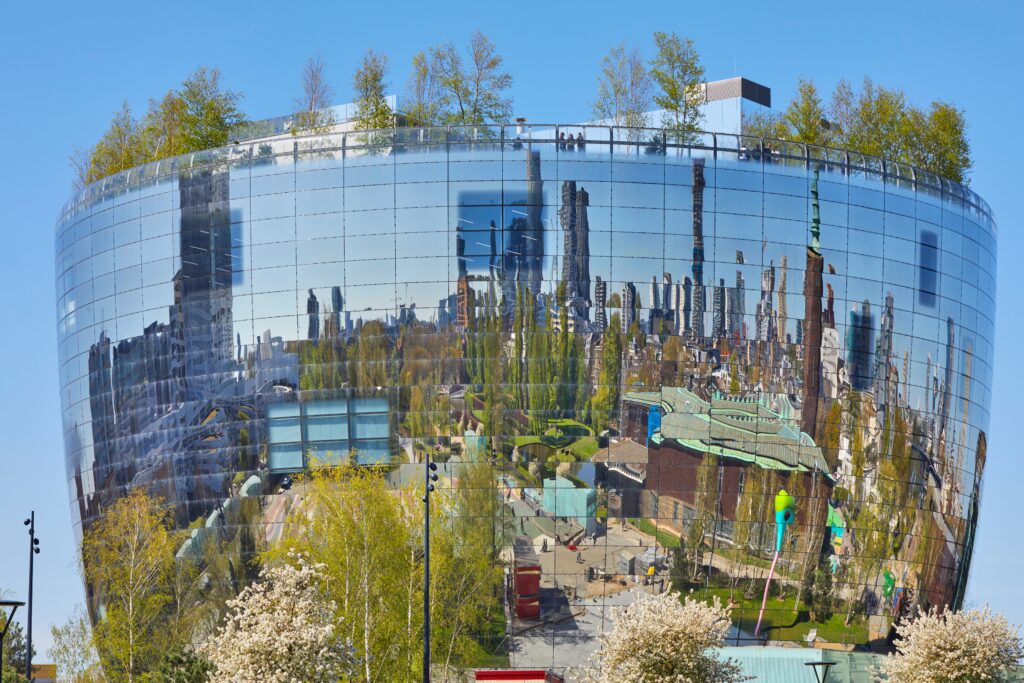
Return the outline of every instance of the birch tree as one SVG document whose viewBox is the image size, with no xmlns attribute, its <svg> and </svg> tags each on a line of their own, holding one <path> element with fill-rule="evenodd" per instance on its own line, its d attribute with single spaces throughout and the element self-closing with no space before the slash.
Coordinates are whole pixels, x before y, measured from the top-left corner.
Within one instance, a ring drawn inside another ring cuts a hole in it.
<svg viewBox="0 0 1024 683">
<path fill-rule="evenodd" d="M 443 105 L 443 99 L 439 82 L 434 64 L 430 53 L 421 51 L 413 56 L 411 73 L 407 82 L 405 100 L 407 104 L 404 114 L 407 126 L 420 127 L 436 125 L 441 121 Z"/>
<path fill-rule="evenodd" d="M 47 655 L 57 667 L 58 683 L 100 683 L 103 679 L 98 657 L 92 638 L 92 630 L 87 614 L 81 606 L 77 605 L 63 625 L 51 627 L 52 646 L 47 650 Z"/>
<path fill-rule="evenodd" d="M 681 38 L 675 33 L 654 32 L 654 37 L 657 53 L 651 64 L 650 74 L 659 91 L 653 98 L 655 104 L 663 110 L 662 125 L 667 131 L 670 139 L 677 142 L 688 142 L 693 137 L 692 133 L 700 129 L 703 117 L 701 107 L 704 102 L 703 84 L 705 72 L 691 38 Z"/>
<path fill-rule="evenodd" d="M 132 683 L 158 661 L 175 636 L 163 627 L 171 606 L 170 586 L 174 567 L 174 544 L 170 533 L 171 519 L 160 500 L 150 497 L 140 489 L 136 489 L 109 507 L 98 521 L 83 534 L 82 551 L 86 580 L 99 600 L 102 617 L 94 632 L 95 641 L 104 670 L 111 681 Z"/>
<path fill-rule="evenodd" d="M 646 127 L 649 123 L 647 113 L 651 106 L 651 77 L 637 48 L 627 48 L 625 43 L 620 43 L 609 51 L 602 60 L 598 84 L 597 97 L 593 105 L 593 112 L 595 119 L 607 121 L 609 125 L 636 128 Z"/>
<path fill-rule="evenodd" d="M 295 100 L 296 111 L 292 133 L 296 135 L 303 132 L 326 133 L 336 122 L 330 105 L 334 95 L 333 90 L 326 78 L 326 65 L 320 54 L 309 58 L 303 68 L 301 76 L 302 93 Z"/>
<path fill-rule="evenodd" d="M 355 129 L 360 130 L 368 130 L 388 128 L 394 126 L 394 113 L 386 100 L 387 78 L 389 59 L 387 55 L 370 49 L 363 54 L 359 66 L 353 76 L 353 89 L 356 95 Z"/>
<path fill-rule="evenodd" d="M 451 42 L 431 48 L 432 70 L 440 90 L 442 117 L 447 123 L 459 125 L 485 125 L 509 122 L 512 112 L 512 99 L 507 93 L 513 82 L 512 76 L 504 68 L 504 60 L 488 37 L 480 31 L 475 31 L 471 37 L 467 60 Z"/>
</svg>

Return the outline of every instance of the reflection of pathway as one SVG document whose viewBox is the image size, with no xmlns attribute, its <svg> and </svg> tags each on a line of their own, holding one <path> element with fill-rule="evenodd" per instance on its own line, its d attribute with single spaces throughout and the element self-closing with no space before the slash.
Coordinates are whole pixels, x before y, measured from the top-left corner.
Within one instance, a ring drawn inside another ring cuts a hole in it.
<svg viewBox="0 0 1024 683">
<path fill-rule="evenodd" d="M 541 579 L 545 617 L 553 622 L 522 630 L 535 622 L 518 622 L 514 629 L 519 633 L 510 637 L 510 660 L 513 667 L 562 668 L 582 664 L 599 645 L 597 637 L 611 625 L 612 608 L 631 605 L 640 591 L 652 590 L 631 578 L 587 581 L 586 570 L 593 565 L 614 572 L 616 555 L 625 550 L 630 554 L 640 554 L 649 547 L 652 540 L 634 529 L 613 525 L 609 530 L 600 526 L 596 544 L 586 540 L 573 551 L 564 546 L 552 547 L 548 552 L 540 553 Z M 524 526 L 529 530 L 533 521 L 533 507 L 513 496 L 509 501 L 517 516 L 526 515 Z"/>
<path fill-rule="evenodd" d="M 268 546 L 274 544 L 280 540 L 284 531 L 284 524 L 288 514 L 293 505 L 300 505 L 302 500 L 302 492 L 294 492 L 290 493 L 281 493 L 271 496 L 271 502 L 267 506 L 263 516 L 263 523 L 266 542 Z"/>
</svg>

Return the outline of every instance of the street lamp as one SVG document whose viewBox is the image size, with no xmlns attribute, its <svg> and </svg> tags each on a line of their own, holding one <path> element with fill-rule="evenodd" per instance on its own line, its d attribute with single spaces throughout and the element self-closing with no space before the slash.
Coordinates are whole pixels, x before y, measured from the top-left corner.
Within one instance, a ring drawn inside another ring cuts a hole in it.
<svg viewBox="0 0 1024 683">
<path fill-rule="evenodd" d="M 429 683 L 430 679 L 430 604 L 429 600 L 430 588 L 430 554 L 429 550 L 430 536 L 430 493 L 435 490 L 434 482 L 438 481 L 437 464 L 432 461 L 429 452 L 424 455 L 425 469 L 425 494 L 422 500 L 425 504 L 424 513 L 424 600 L 423 604 L 424 618 L 423 679 L 424 683 Z"/>
<path fill-rule="evenodd" d="M 818 661 L 814 662 L 805 662 L 806 666 L 812 667 L 817 683 L 823 683 L 827 680 L 829 669 L 837 664 L 835 662 L 823 661 Z M 819 667 L 823 670 L 819 677 Z"/>
<path fill-rule="evenodd" d="M 24 524 L 29 527 L 28 531 L 30 539 L 29 552 L 29 582 L 28 597 L 26 665 L 25 676 L 30 682 L 32 678 L 32 620 L 34 556 L 40 553 L 39 540 L 35 535 L 34 520 L 34 511 L 31 511 L 31 517 L 25 520 Z"/>
<path fill-rule="evenodd" d="M 13 621 L 14 615 L 18 607 L 26 605 L 23 601 L 0 600 L 0 608 L 5 612 L 5 621 L 2 633 L 0 633 L 0 680 L 2 680 L 3 674 L 3 644 L 10 626 Z M 6 613 L 7 608 L 12 608 L 9 614 Z"/>
</svg>

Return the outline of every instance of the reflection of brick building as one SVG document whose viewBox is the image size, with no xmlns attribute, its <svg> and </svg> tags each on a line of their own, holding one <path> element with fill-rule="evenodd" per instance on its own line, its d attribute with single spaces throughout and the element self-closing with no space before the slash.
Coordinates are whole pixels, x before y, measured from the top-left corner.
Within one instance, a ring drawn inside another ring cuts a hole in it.
<svg viewBox="0 0 1024 683">
<path fill-rule="evenodd" d="M 665 388 L 660 392 L 631 392 L 624 395 L 622 413 L 630 416 L 628 433 L 638 432 L 646 437 L 647 416 L 654 407 L 664 412 L 660 427 L 649 441 L 644 486 L 646 494 L 641 501 L 641 516 L 655 518 L 663 525 L 682 533 L 686 522 L 700 510 L 714 514 L 720 521 L 720 530 L 728 536 L 733 522 L 741 521 L 739 512 L 741 496 L 756 497 L 748 505 L 751 510 L 768 509 L 775 491 L 765 474 L 775 474 L 781 485 L 804 490 L 817 501 L 825 501 L 830 497 L 833 483 L 821 451 L 807 434 L 800 432 L 791 419 L 791 407 L 783 397 L 771 405 L 763 395 L 759 400 L 737 399 L 715 394 L 710 403 L 682 387 Z M 806 523 L 819 506 L 798 506 L 798 523 Z M 713 472 L 702 471 L 708 455 L 716 456 L 718 465 Z M 804 479 L 799 485 L 793 479 L 794 473 Z"/>
<path fill-rule="evenodd" d="M 613 440 L 607 448 L 599 450 L 591 459 L 596 465 L 595 482 L 608 492 L 608 514 L 613 517 L 638 517 L 641 513 L 641 501 L 648 462 L 648 448 L 630 439 Z"/>
<path fill-rule="evenodd" d="M 541 566 L 530 539 L 524 536 L 516 537 L 513 548 L 514 554 L 514 568 L 511 587 L 515 597 L 516 617 L 522 619 L 540 619 L 540 586 Z"/>
</svg>

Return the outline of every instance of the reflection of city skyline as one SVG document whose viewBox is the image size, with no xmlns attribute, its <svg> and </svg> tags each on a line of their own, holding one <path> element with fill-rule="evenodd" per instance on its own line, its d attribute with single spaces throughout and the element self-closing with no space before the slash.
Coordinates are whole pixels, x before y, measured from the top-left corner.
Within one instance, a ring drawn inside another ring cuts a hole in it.
<svg viewBox="0 0 1024 683">
<path fill-rule="evenodd" d="M 356 251 L 311 275 L 299 265 L 281 266 L 288 289 L 256 292 L 252 218 L 232 196 L 230 171 L 182 172 L 177 187 L 181 211 L 175 237 L 180 268 L 164 283 L 172 304 L 151 310 L 135 335 L 117 336 L 101 321 L 86 353 L 88 432 L 75 448 L 92 454 L 92 472 L 75 472 L 80 518 L 89 521 L 129 486 L 145 486 L 174 505 L 179 526 L 214 517 L 227 502 L 307 466 L 307 451 L 325 458 L 414 462 L 418 441 L 482 430 L 500 413 L 492 438 L 513 448 L 543 442 L 575 422 L 638 458 L 618 465 L 625 479 L 643 484 L 629 502 L 682 537 L 710 508 L 702 500 L 701 467 L 722 464 L 717 510 L 728 512 L 706 535 L 711 541 L 757 557 L 767 537 L 759 522 L 740 523 L 753 504 L 741 489 L 784 479 L 807 490 L 807 526 L 836 520 L 823 539 L 833 571 L 868 572 L 855 563 L 861 530 L 845 538 L 835 529 L 876 523 L 863 511 L 894 495 L 912 515 L 893 512 L 890 534 L 901 535 L 884 561 L 906 573 L 926 561 L 943 568 L 916 580 L 921 591 L 938 599 L 962 576 L 962 547 L 972 540 L 983 459 L 989 354 L 970 318 L 944 302 L 933 237 L 924 238 L 902 280 L 867 285 L 843 255 L 848 228 L 826 223 L 829 169 L 807 171 L 807 225 L 800 245 L 778 242 L 765 224 L 744 238 L 724 237 L 723 172 L 711 160 L 687 162 L 661 229 L 620 216 L 606 181 L 549 170 L 541 151 L 517 151 L 505 168 L 525 180 L 452 186 L 440 247 L 400 268 L 388 255 L 408 233 L 380 234 L 381 269 L 402 285 L 359 284 L 352 265 L 371 262 Z M 617 195 L 625 203 L 644 191 L 626 186 Z M 348 231 L 359 219 L 353 211 L 337 224 Z M 941 538 L 929 547 L 917 538 Z"/>
</svg>

